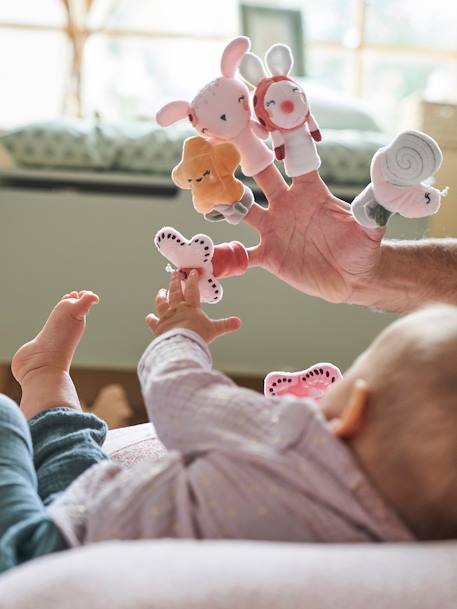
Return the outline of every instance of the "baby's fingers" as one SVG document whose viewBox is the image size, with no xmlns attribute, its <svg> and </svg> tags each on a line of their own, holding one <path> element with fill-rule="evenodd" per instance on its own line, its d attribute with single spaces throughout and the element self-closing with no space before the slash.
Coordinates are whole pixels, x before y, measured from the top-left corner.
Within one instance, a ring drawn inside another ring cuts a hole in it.
<svg viewBox="0 0 457 609">
<path fill-rule="evenodd" d="M 167 311 L 169 306 L 168 302 L 167 291 L 163 288 L 158 291 L 155 301 L 156 309 L 159 316 L 162 317 Z"/>
<path fill-rule="evenodd" d="M 174 273 L 171 278 L 169 285 L 168 292 L 168 302 L 170 306 L 177 306 L 181 302 L 182 302 L 184 298 L 181 285 L 181 280 L 178 273 Z"/>
<path fill-rule="evenodd" d="M 200 305 L 199 278 L 198 270 L 197 272 L 194 268 L 190 273 L 185 285 L 184 290 L 184 298 L 186 302 L 192 306 L 197 307 Z"/>
<path fill-rule="evenodd" d="M 154 315 L 152 314 L 148 314 L 150 315 L 147 315 L 145 320 L 147 325 L 151 330 L 154 334 L 156 330 L 159 323 L 159 319 Z"/>
<path fill-rule="evenodd" d="M 226 318 L 212 321 L 212 325 L 215 338 L 224 334 L 236 331 L 241 327 L 241 320 L 237 317 L 230 317 Z"/>
</svg>

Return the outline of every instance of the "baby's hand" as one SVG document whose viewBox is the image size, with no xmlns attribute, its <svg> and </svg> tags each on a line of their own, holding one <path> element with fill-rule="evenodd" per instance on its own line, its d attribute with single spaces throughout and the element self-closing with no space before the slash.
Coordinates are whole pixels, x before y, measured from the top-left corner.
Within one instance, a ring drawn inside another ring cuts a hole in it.
<svg viewBox="0 0 457 609">
<path fill-rule="evenodd" d="M 151 314 L 146 317 L 146 323 L 156 337 L 175 328 L 183 328 L 191 330 L 200 335 L 202 339 L 209 343 L 216 338 L 226 333 L 238 330 L 241 324 L 240 319 L 236 317 L 231 317 L 219 320 L 210 320 L 201 308 L 198 281 L 198 274 L 197 270 L 191 270 L 183 292 L 179 273 L 174 273 L 170 281 L 168 292 L 161 288 L 156 297 L 156 309 L 158 316 Z"/>
</svg>

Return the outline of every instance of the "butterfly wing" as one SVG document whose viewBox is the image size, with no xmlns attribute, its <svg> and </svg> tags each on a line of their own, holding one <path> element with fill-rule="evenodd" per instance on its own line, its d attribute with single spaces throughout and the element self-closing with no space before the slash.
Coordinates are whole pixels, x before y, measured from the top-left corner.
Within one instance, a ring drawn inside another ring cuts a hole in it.
<svg viewBox="0 0 457 609">
<path fill-rule="evenodd" d="M 198 269 L 200 274 L 199 285 L 201 301 L 208 303 L 215 303 L 222 299 L 223 290 L 219 281 L 214 278 L 211 260 L 214 252 L 214 244 L 209 236 L 202 234 L 194 235 L 191 239 L 187 239 L 178 231 L 171 227 L 164 227 L 155 234 L 154 242 L 157 248 L 162 255 L 179 270 L 183 270 L 185 277 L 190 269 Z"/>
<path fill-rule="evenodd" d="M 318 363 L 305 370 L 291 373 L 274 371 L 268 374 L 264 381 L 264 393 L 266 397 L 279 397 L 287 394 L 302 398 L 311 398 L 317 401 L 320 400 L 330 385 L 342 378 L 342 374 L 338 368 L 332 364 L 328 363 Z"/>
</svg>

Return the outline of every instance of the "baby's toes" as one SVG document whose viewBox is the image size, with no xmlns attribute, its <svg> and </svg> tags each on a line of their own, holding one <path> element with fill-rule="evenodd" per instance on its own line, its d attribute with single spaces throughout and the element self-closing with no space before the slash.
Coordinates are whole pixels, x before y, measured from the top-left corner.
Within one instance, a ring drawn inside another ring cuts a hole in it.
<svg viewBox="0 0 457 609">
<path fill-rule="evenodd" d="M 79 291 L 76 301 L 72 303 L 72 315 L 78 319 L 83 319 L 84 317 L 89 311 L 94 304 L 98 304 L 100 298 L 95 293 L 88 291 Z"/>
<path fill-rule="evenodd" d="M 75 299 L 78 298 L 78 292 L 76 291 L 71 291 L 73 292 L 68 293 L 63 296 L 61 300 Z"/>
</svg>

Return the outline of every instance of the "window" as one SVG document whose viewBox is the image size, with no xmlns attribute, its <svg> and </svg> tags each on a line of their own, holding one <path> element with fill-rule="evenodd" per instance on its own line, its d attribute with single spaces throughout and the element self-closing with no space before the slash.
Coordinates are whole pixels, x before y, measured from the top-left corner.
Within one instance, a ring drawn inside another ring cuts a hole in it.
<svg viewBox="0 0 457 609">
<path fill-rule="evenodd" d="M 239 4 L 236 0 L 52 0 L 0 0 L 0 76 L 2 87 L 0 106 L 0 127 L 11 127 L 22 122 L 52 118 L 64 114 L 88 116 L 98 113 L 107 120 L 151 119 L 157 107 L 171 99 L 191 97 L 197 88 L 218 74 L 221 46 L 239 31 Z M 292 4 L 304 11 L 306 37 L 306 60 L 308 76 L 339 91 L 344 91 L 365 99 L 386 129 L 395 130 L 400 116 L 399 100 L 410 95 L 426 95 L 445 101 L 455 101 L 457 97 L 457 3 L 453 0 L 436 0 L 432 3 L 422 3 L 419 11 L 417 0 L 299 0 Z M 251 4 L 289 7 L 290 0 L 250 0 Z"/>
</svg>

